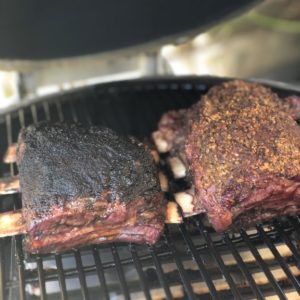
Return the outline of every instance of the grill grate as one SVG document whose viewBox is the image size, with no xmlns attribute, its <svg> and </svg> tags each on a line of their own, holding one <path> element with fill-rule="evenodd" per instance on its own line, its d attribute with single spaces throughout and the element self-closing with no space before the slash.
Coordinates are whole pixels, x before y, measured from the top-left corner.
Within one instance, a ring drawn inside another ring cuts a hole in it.
<svg viewBox="0 0 300 300">
<path fill-rule="evenodd" d="M 204 299 L 264 299 L 276 295 L 281 299 L 294 299 L 299 297 L 300 287 L 300 256 L 299 252 L 300 230 L 299 218 L 286 218 L 266 224 L 259 225 L 251 230 L 217 235 L 207 226 L 200 215 L 189 219 L 182 225 L 167 225 L 165 232 L 161 239 L 155 246 L 119 244 L 89 246 L 85 248 L 55 255 L 30 255 L 23 252 L 21 236 L 0 239 L 0 299 L 49 299 L 140 299 L 198 299 L 200 294 Z M 141 137 L 147 136 L 155 129 L 160 116 L 164 111 L 185 107 L 193 103 L 212 85 L 218 83 L 221 79 L 205 78 L 186 78 L 182 79 L 162 79 L 99 85 L 64 94 L 55 98 L 47 97 L 44 101 L 32 104 L 0 116 L 1 156 L 9 144 L 16 142 L 18 132 L 22 126 L 43 120 L 80 122 L 86 124 L 103 124 L 125 134 L 131 134 Z M 20 195 L 2 196 L 0 204 L 2 211 L 21 207 Z M 15 175 L 17 171 L 16 166 L 0 164 L 1 176 Z M 288 94 L 288 91 L 276 90 L 282 94 Z M 181 182 L 172 182 L 175 188 Z"/>
</svg>

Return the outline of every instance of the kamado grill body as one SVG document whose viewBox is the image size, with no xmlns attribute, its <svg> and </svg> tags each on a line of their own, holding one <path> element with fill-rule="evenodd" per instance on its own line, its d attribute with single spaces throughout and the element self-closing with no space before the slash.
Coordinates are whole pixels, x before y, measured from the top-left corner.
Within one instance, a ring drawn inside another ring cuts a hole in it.
<svg viewBox="0 0 300 300">
<path fill-rule="evenodd" d="M 207 224 L 202 215 L 186 219 L 182 225 L 166 225 L 165 232 L 157 244 L 153 246 L 128 244 L 124 243 L 90 246 L 56 255 L 30 255 L 24 252 L 22 245 L 22 236 L 0 239 L 0 299 L 265 299 L 271 299 L 276 295 L 281 299 L 298 299 L 300 290 L 300 254 L 299 250 L 300 222 L 299 217 L 285 218 L 235 233 L 216 234 Z M 0 116 L 0 153 L 2 157 L 8 145 L 16 141 L 19 129 L 24 126 L 44 120 L 79 122 L 87 125 L 96 124 L 108 126 L 123 134 L 132 135 L 144 140 L 154 130 L 161 115 L 168 110 L 187 107 L 196 101 L 212 86 L 226 79 L 207 77 L 187 77 L 185 78 L 162 78 L 122 82 L 97 85 L 62 94 L 35 100 L 28 104 L 9 110 Z M 21 207 L 21 196 L 17 195 L 1 196 L 1 210 L 6 211 Z M 17 174 L 17 166 L 0 164 L 1 177 Z M 183 180 L 174 180 L 169 172 L 171 190 L 176 191 L 184 188 L 186 184 Z M 289 89 L 274 87 L 272 88 L 282 96 L 300 93 Z M 172 192 L 165 196 L 173 199 Z"/>
</svg>

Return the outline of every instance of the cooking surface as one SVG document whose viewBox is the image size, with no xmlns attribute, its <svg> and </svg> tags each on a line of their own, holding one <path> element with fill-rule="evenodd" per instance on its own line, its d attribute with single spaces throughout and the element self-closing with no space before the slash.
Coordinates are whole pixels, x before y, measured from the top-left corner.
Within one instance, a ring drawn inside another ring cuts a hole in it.
<svg viewBox="0 0 300 300">
<path fill-rule="evenodd" d="M 232 299 L 261 299 L 266 296 L 277 295 L 282 299 L 288 298 L 295 299 L 300 291 L 300 261 L 299 248 L 300 229 L 299 218 L 287 218 L 262 225 L 247 231 L 219 235 L 214 233 L 202 215 L 188 219 L 183 225 L 167 225 L 165 232 L 161 239 L 155 246 L 119 244 L 92 246 L 58 255 L 35 256 L 26 254 L 22 247 L 22 236 L 0 239 L 0 296 L 4 299 L 36 299 L 35 295 L 43 299 L 92 299 L 96 297 L 118 299 L 174 299 L 196 299 L 200 294 L 205 299 Z M 19 129 L 23 126 L 43 120 L 72 121 L 79 121 L 85 124 L 100 124 L 105 125 L 125 134 L 132 134 L 142 138 L 149 135 L 156 127 L 162 112 L 188 106 L 198 100 L 207 89 L 221 80 L 212 78 L 185 78 L 183 79 L 149 80 L 100 85 L 69 93 L 58 97 L 46 98 L 43 102 L 30 105 L 1 116 L 0 131 L 1 136 L 0 153 L 2 157 L 8 145 L 16 141 Z M 4 211 L 20 207 L 21 201 L 20 195 L 2 196 L 1 207 Z M 16 166 L 0 164 L 1 177 L 17 174 Z M 185 180 L 174 180 L 167 169 L 173 192 L 185 189 Z M 290 92 L 277 89 L 283 97 Z M 168 192 L 167 197 L 172 198 L 172 194 Z"/>
</svg>

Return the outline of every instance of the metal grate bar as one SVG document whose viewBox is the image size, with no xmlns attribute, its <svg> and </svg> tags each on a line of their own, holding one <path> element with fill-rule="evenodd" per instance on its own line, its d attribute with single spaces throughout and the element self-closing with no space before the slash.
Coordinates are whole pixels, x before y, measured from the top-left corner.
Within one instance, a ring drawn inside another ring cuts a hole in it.
<svg viewBox="0 0 300 300">
<path fill-rule="evenodd" d="M 248 246 L 253 255 L 260 266 L 264 272 L 267 278 L 273 287 L 275 291 L 278 295 L 280 299 L 287 299 L 284 293 L 279 285 L 274 278 L 270 270 L 266 264 L 263 260 L 258 251 L 253 245 L 249 238 L 247 234 L 244 230 L 241 230 L 241 235 Z"/>
<path fill-rule="evenodd" d="M 167 279 L 166 279 L 160 262 L 158 258 L 155 250 L 155 246 L 149 246 L 149 249 L 155 266 L 159 281 L 164 290 L 166 297 L 167 300 L 172 300 L 173 298 L 168 284 Z"/>
<path fill-rule="evenodd" d="M 109 299 L 109 293 L 107 288 L 106 281 L 104 274 L 104 272 L 102 268 L 102 264 L 101 259 L 96 246 L 93 246 L 92 249 L 93 254 L 95 262 L 97 273 L 102 289 L 103 294 L 101 295 L 101 299 Z"/>
<path fill-rule="evenodd" d="M 222 273 L 226 279 L 230 287 L 230 289 L 232 293 L 236 299 L 242 299 L 242 298 L 239 291 L 238 291 L 237 287 L 228 271 L 227 270 L 225 265 L 213 242 L 210 236 L 207 231 L 204 227 L 201 221 L 197 220 L 196 219 L 196 223 L 199 229 L 201 234 L 204 238 L 210 249 Z"/>
<path fill-rule="evenodd" d="M 6 117 L 6 124 L 7 140 L 7 144 L 10 145 L 13 143 L 12 136 L 12 127 L 11 118 L 11 114 L 7 114 Z M 14 170 L 13 165 L 14 164 L 10 163 L 10 173 L 12 177 L 14 174 Z"/>
<path fill-rule="evenodd" d="M 0 257 L 1 261 L 0 270 L 0 299 L 3 300 L 5 299 L 5 273 L 4 256 L 4 252 L 3 254 L 4 248 L 4 239 L 1 239 L 0 244 Z M 12 139 L 11 122 L 11 118 L 9 114 L 9 117 L 6 117 L 6 124 L 7 140 L 8 142 Z M 13 173 L 13 169 L 10 166 L 10 170 L 12 174 Z"/>
<path fill-rule="evenodd" d="M 46 120 L 49 121 L 51 120 L 50 111 L 49 105 L 48 101 L 44 101 L 42 102 L 45 115 Z"/>
<path fill-rule="evenodd" d="M 0 300 L 4 300 L 5 298 L 5 278 L 4 273 L 5 275 L 4 264 L 4 252 L 3 254 L 4 248 L 4 241 L 2 238 L 0 241 Z"/>
<path fill-rule="evenodd" d="M 151 300 L 151 297 L 149 289 L 145 276 L 142 266 L 137 253 L 136 248 L 134 245 L 131 245 L 130 248 L 132 257 L 136 268 L 140 279 L 140 283 L 144 293 L 147 300 Z"/>
<path fill-rule="evenodd" d="M 39 285 L 41 294 L 41 298 L 42 300 L 46 300 L 47 298 L 46 293 L 45 280 L 43 268 L 43 261 L 41 257 L 39 256 L 36 258 L 37 262 L 38 273 Z"/>
<path fill-rule="evenodd" d="M 30 110 L 31 108 L 31 113 L 33 121 L 34 124 L 38 123 L 37 109 L 35 104 L 33 104 L 32 106 L 31 104 Z"/>
<path fill-rule="evenodd" d="M 24 300 L 26 299 L 25 286 L 24 264 L 23 261 L 23 253 L 22 246 L 21 237 L 17 237 L 15 242 L 17 251 L 17 267 L 18 271 L 19 289 L 19 294 L 20 300 Z"/>
<path fill-rule="evenodd" d="M 78 117 L 75 109 L 74 106 L 73 102 L 71 100 L 70 105 L 70 106 L 72 118 L 75 123 L 78 122 Z"/>
<path fill-rule="evenodd" d="M 81 291 L 83 300 L 87 300 L 89 299 L 87 286 L 84 272 L 81 258 L 79 250 L 74 250 L 74 254 L 76 262 L 79 278 L 80 283 L 81 287 Z"/>
<path fill-rule="evenodd" d="M 297 234 L 299 239 L 300 239 L 300 229 L 299 225 L 300 225 L 299 221 L 299 217 L 293 216 L 295 217 L 292 217 L 288 220 L 293 224 L 295 233 Z M 279 222 L 275 220 L 275 223 L 280 226 Z"/>
<path fill-rule="evenodd" d="M 291 218 L 291 221 L 294 226 L 295 226 L 295 230 L 299 237 L 300 239 L 300 226 L 299 228 L 300 223 L 299 216 L 295 216 Z"/>
<path fill-rule="evenodd" d="M 111 247 L 111 249 L 115 263 L 115 265 L 120 282 L 123 295 L 126 300 L 128 300 L 130 299 L 130 295 L 124 274 L 121 263 L 120 258 L 115 245 L 113 244 Z"/>
<path fill-rule="evenodd" d="M 58 279 L 59 284 L 61 292 L 61 298 L 62 300 L 66 300 L 68 299 L 66 287 L 65 279 L 63 271 L 63 268 L 61 255 L 55 255 L 55 259 L 57 267 Z"/>
<path fill-rule="evenodd" d="M 7 114 L 6 117 L 6 127 L 7 137 L 7 141 L 8 145 L 12 144 L 12 127 L 11 114 Z"/>
<path fill-rule="evenodd" d="M 22 107 L 18 112 L 19 121 L 21 128 L 24 127 L 25 127 L 25 121 L 24 110 Z"/>
<path fill-rule="evenodd" d="M 17 269 L 19 284 L 19 296 L 20 300 L 22 300 L 26 299 L 25 286 L 24 261 L 24 257 L 22 243 L 22 237 L 20 236 L 16 236 L 15 238 L 14 236 L 17 258 L 16 260 L 17 264 Z M 10 145 L 13 143 L 12 132 L 12 128 L 11 115 L 7 113 L 6 118 L 6 124 L 7 140 L 7 144 Z M 24 112 L 22 118 L 22 113 L 20 112 L 19 118 L 20 126 L 25 125 Z M 10 165 L 10 172 L 11 176 L 14 176 L 14 170 L 12 162 Z M 19 208 L 18 207 L 19 205 L 17 201 L 15 201 L 15 207 Z M 16 198 L 13 199 L 16 200 Z"/>
<path fill-rule="evenodd" d="M 276 221 L 277 225 L 276 228 L 280 235 L 283 239 L 290 249 L 292 251 L 293 255 L 299 264 L 300 264 L 300 257 L 299 250 L 298 250 L 290 239 L 288 235 L 282 230 L 280 224 L 279 225 Z M 298 237 L 300 238 L 300 234 L 298 231 L 298 228 L 299 224 L 292 218 L 291 217 L 291 222 L 294 227 L 294 231 L 296 229 L 297 234 L 298 232 Z"/>
<path fill-rule="evenodd" d="M 62 109 L 61 104 L 59 101 L 55 101 L 55 105 L 58 113 L 59 121 L 62 122 L 64 121 L 64 117 Z"/>
<path fill-rule="evenodd" d="M 260 224 L 257 228 L 258 232 L 259 232 L 274 256 L 279 263 L 281 267 L 284 271 L 288 277 L 290 281 L 291 281 L 298 292 L 299 294 L 300 290 L 300 284 L 293 274 L 292 273 L 284 260 L 281 256 L 276 248 L 272 242 L 271 242 L 269 237 L 265 232 L 261 225 Z"/>
<path fill-rule="evenodd" d="M 85 104 L 83 102 L 83 113 L 88 125 L 92 125 L 92 120 Z"/>
<path fill-rule="evenodd" d="M 234 244 L 229 237 L 227 233 L 224 234 L 224 239 L 226 243 L 229 247 L 234 257 L 237 262 L 238 266 L 244 275 L 248 282 L 254 294 L 256 295 L 257 299 L 264 299 L 264 297 L 262 293 L 256 284 L 253 278 L 246 265 L 242 259 Z"/>
<path fill-rule="evenodd" d="M 171 250 L 174 259 L 177 266 L 182 283 L 187 296 L 188 296 L 188 299 L 196 299 L 196 298 L 191 285 L 188 279 L 188 275 L 180 259 L 180 256 L 172 239 L 169 233 L 168 226 L 165 226 L 165 233 L 164 235 L 167 241 L 169 249 Z"/>
<path fill-rule="evenodd" d="M 34 104 L 30 106 L 32 116 L 33 120 L 33 122 L 35 125 L 38 121 L 37 112 L 36 105 Z"/>
<path fill-rule="evenodd" d="M 184 224 L 183 224 L 179 226 L 179 229 L 192 255 L 198 266 L 200 274 L 205 281 L 210 291 L 210 293 L 213 299 L 220 299 L 217 292 L 215 287 L 201 257 L 198 255 L 197 250 L 192 241 L 188 233 L 187 232 Z"/>
</svg>

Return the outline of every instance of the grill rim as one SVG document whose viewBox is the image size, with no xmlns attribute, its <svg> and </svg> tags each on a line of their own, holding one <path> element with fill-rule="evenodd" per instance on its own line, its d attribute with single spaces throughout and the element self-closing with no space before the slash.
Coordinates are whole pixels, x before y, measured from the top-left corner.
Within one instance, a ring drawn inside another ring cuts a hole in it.
<svg viewBox="0 0 300 300">
<path fill-rule="evenodd" d="M 0 110 L 0 118 L 8 114 L 14 113 L 29 106 L 38 104 L 38 103 L 43 102 L 48 103 L 53 101 L 57 101 L 60 103 L 67 100 L 70 98 L 78 97 L 82 94 L 89 93 L 94 94 L 96 89 L 97 94 L 101 90 L 107 92 L 114 92 L 117 90 L 122 92 L 127 91 L 151 90 L 156 89 L 163 90 L 173 85 L 174 90 L 179 89 L 178 85 L 184 88 L 186 84 L 186 88 L 196 86 L 200 91 L 206 88 L 204 87 L 220 84 L 221 82 L 238 79 L 259 83 L 267 86 L 271 88 L 276 92 L 293 93 L 300 96 L 300 87 L 296 85 L 291 84 L 278 81 L 255 78 L 243 78 L 231 77 L 186 75 L 188 76 L 165 76 L 145 77 L 138 79 L 102 83 L 75 88 L 71 90 L 63 91 L 53 94 L 36 97 L 30 97 L 27 99 L 23 99 L 18 103 L 6 108 Z"/>
</svg>

